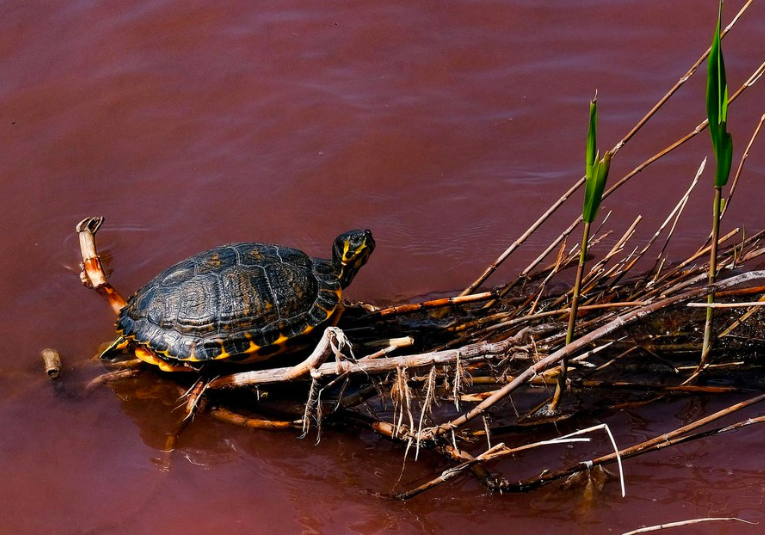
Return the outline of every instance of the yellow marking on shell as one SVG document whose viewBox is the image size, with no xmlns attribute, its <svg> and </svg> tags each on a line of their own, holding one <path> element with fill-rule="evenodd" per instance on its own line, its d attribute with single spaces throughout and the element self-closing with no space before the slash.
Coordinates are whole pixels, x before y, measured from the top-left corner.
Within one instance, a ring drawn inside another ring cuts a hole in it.
<svg viewBox="0 0 765 535">
<path fill-rule="evenodd" d="M 249 344 L 248 348 L 244 351 L 244 354 L 251 354 L 257 352 L 262 347 L 252 342 L 252 337 L 249 333 L 245 333 L 245 337 L 248 341 L 249 339 Z"/>
<path fill-rule="evenodd" d="M 279 336 L 271 345 L 282 345 L 289 340 L 289 338 L 283 334 L 281 332 Z"/>
<path fill-rule="evenodd" d="M 220 345 L 221 351 L 221 353 L 212 360 L 222 360 L 227 359 L 231 357 L 231 354 L 229 353 L 225 350 L 224 341 L 222 340 L 217 340 L 216 342 Z"/>
</svg>

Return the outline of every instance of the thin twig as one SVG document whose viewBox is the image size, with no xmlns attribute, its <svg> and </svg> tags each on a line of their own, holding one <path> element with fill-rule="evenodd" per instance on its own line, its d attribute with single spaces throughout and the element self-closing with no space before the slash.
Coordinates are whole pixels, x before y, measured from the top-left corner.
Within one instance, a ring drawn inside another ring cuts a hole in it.
<svg viewBox="0 0 765 535">
<path fill-rule="evenodd" d="M 749 521 L 735 517 L 723 517 L 713 518 L 703 518 L 693 519 L 650 526 L 623 533 L 622 535 L 634 535 L 662 530 L 665 529 L 685 526 L 708 522 L 719 522 L 734 521 L 741 522 L 752 525 L 758 525 L 758 523 Z"/>
<path fill-rule="evenodd" d="M 749 141 L 740 161 L 729 192 L 728 197 L 722 210 L 721 219 L 724 217 L 728 210 L 731 201 L 735 192 L 747 158 L 748 158 L 749 152 L 765 121 L 765 114 L 763 114 L 754 132 Z"/>
</svg>

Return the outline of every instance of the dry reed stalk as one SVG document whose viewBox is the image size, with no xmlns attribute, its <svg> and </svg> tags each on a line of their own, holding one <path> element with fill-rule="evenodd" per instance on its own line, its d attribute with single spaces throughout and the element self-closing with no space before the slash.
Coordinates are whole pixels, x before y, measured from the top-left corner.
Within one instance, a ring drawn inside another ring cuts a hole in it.
<svg viewBox="0 0 765 535">
<path fill-rule="evenodd" d="M 765 114 L 763 114 L 749 141 L 741 158 L 730 189 L 724 206 L 722 211 L 721 218 L 722 219 L 728 210 L 728 208 L 735 192 L 747 158 L 751 148 L 761 129 L 765 120 Z"/>
<path fill-rule="evenodd" d="M 717 292 L 717 297 L 737 297 L 756 294 L 760 294 L 765 293 L 765 286 L 754 286 L 750 287 L 732 290 Z"/>
<path fill-rule="evenodd" d="M 642 382 L 638 383 L 633 383 L 621 381 L 612 382 L 606 381 L 583 380 L 573 382 L 572 387 L 589 388 L 637 390 L 668 392 L 701 393 L 712 393 L 717 394 L 721 393 L 738 392 L 742 390 L 737 387 L 708 386 L 690 385 L 669 385 L 649 383 Z"/>
<path fill-rule="evenodd" d="M 685 385 L 668 385 L 656 383 L 640 382 L 635 383 L 622 381 L 573 380 L 570 385 L 571 389 L 635 390 L 646 392 L 704 393 L 715 394 L 740 392 L 744 389 L 738 387 Z M 461 396 L 462 401 L 481 402 L 494 394 L 497 390 L 491 390 Z M 555 384 L 554 378 L 545 378 L 544 372 L 528 383 L 539 386 Z M 500 383 L 495 379 L 493 384 L 507 383 L 514 378 L 510 377 Z M 480 384 L 490 384 L 486 381 L 481 381 Z M 556 371 L 553 367 L 550 371 Z M 544 406 L 545 402 L 539 405 Z M 532 410 L 531 415 L 536 411 Z"/>
<path fill-rule="evenodd" d="M 521 245 L 563 204 L 572 195 L 586 182 L 583 176 L 566 192 L 536 221 L 509 247 L 485 270 L 483 274 L 459 294 L 461 296 L 467 295 L 472 293 L 485 282 L 492 273 Z"/>
<path fill-rule="evenodd" d="M 251 429 L 279 430 L 296 429 L 300 429 L 304 426 L 302 420 L 292 421 L 283 421 L 269 420 L 247 417 L 222 407 L 214 407 L 207 411 L 210 416 L 220 421 Z"/>
<path fill-rule="evenodd" d="M 444 298 L 417 303 L 399 305 L 395 305 L 378 310 L 376 313 L 383 317 L 419 311 L 429 309 L 441 308 L 454 305 L 472 303 L 484 301 L 495 298 L 497 293 L 490 291 L 477 294 L 463 295 L 456 297 Z"/>
<path fill-rule="evenodd" d="M 625 269 L 625 273 L 631 269 L 645 254 L 653 245 L 666 228 L 670 221 L 674 220 L 663 246 L 657 258 L 657 263 L 664 253 L 669 243 L 679 219 L 682 214 L 690 196 L 698 183 L 700 175 L 702 174 L 706 164 L 706 158 L 704 158 L 692 181 L 691 185 L 653 235 L 642 249 L 634 257 Z M 653 269 L 649 270 L 652 272 L 656 269 L 656 264 Z M 619 279 L 618 279 L 611 284 L 612 287 Z"/>
<path fill-rule="evenodd" d="M 741 522 L 752 525 L 757 525 L 758 523 L 745 520 L 740 518 L 732 517 L 717 517 L 713 518 L 700 518 L 674 522 L 645 527 L 623 533 L 622 535 L 635 535 L 667 529 L 709 522 L 725 522 L 734 521 Z"/>
<path fill-rule="evenodd" d="M 667 288 L 664 284 L 669 282 L 674 278 L 683 275 L 685 269 L 694 262 L 700 258 L 709 254 L 711 247 L 710 245 L 699 250 L 685 260 L 676 265 L 672 269 L 656 279 L 650 286 L 646 286 L 644 290 L 637 292 L 629 297 L 634 299 L 643 297 L 645 299 L 671 294 L 688 286 L 688 280 Z M 718 239 L 718 247 L 731 239 L 741 231 L 737 227 L 724 236 Z M 697 270 L 693 270 L 685 274 L 695 274 Z M 691 284 L 695 284 L 698 280 L 694 279 Z M 725 261 L 720 263 L 724 265 Z"/>
<path fill-rule="evenodd" d="M 588 285 L 592 280 L 596 279 L 601 271 L 610 260 L 624 249 L 624 247 L 629 240 L 633 237 L 638 225 L 643 219 L 643 215 L 638 215 L 635 220 L 616 243 L 612 247 L 600 261 L 594 264 L 583 281 L 583 285 Z"/>
<path fill-rule="evenodd" d="M 755 307 L 760 307 L 765 306 L 765 301 L 759 301 L 755 302 L 748 302 L 726 303 L 721 303 L 717 302 L 713 303 L 687 303 L 686 306 L 694 308 L 732 308 Z"/>
<path fill-rule="evenodd" d="M 699 58 L 686 73 L 660 100 L 648 113 L 644 118 L 640 120 L 634 128 L 625 136 L 624 140 L 615 146 L 612 152 L 616 153 L 624 143 L 633 137 L 637 132 L 670 98 L 698 69 L 711 52 L 711 45 Z M 724 38 L 748 8 L 752 4 L 753 0 L 748 0 L 746 4 L 742 7 L 732 20 L 726 27 L 721 34 L 721 38 Z"/>
<path fill-rule="evenodd" d="M 602 269 L 607 263 L 612 258 L 622 250 L 625 244 L 634 234 L 636 228 L 643 217 L 639 215 L 633 223 L 605 256 L 591 268 L 587 275 L 583 277 L 580 284 L 584 287 L 580 296 L 577 288 L 572 288 L 557 298 L 549 307 L 556 307 L 566 300 L 569 296 L 578 295 L 578 299 L 584 296 L 597 282 Z M 589 251 L 593 244 L 591 243 L 585 251 Z M 573 301 L 570 308 L 574 308 Z"/>
<path fill-rule="evenodd" d="M 571 307 L 545 311 L 518 317 L 508 321 L 494 324 L 485 329 L 487 333 L 507 327 L 521 324 L 528 321 L 553 316 L 557 316 L 571 312 Z M 648 305 L 649 301 L 630 301 L 628 302 L 619 302 L 603 303 L 588 305 L 583 305 L 579 307 L 579 311 L 589 311 L 614 308 L 624 308 L 642 306 Z"/>
<path fill-rule="evenodd" d="M 611 186 L 603 195 L 604 199 L 612 194 L 631 178 L 642 171 L 651 164 L 670 153 L 690 140 L 705 130 L 708 126 L 708 120 L 706 119 L 697 125 L 695 129 L 665 148 L 643 162 L 622 178 Z M 746 82 L 740 86 L 736 92 L 729 97 L 728 104 L 732 103 L 747 89 L 753 86 L 759 79 L 765 71 L 765 62 L 757 68 Z"/>
</svg>

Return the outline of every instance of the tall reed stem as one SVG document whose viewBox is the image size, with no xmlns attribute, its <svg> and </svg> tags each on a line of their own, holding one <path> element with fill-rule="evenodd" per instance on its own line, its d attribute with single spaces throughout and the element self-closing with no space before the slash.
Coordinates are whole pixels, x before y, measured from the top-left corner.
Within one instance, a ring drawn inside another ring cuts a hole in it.
<svg viewBox="0 0 765 535">
<path fill-rule="evenodd" d="M 581 284 L 583 277 L 586 260 L 590 230 L 590 223 L 585 221 L 584 226 L 579 262 L 576 274 L 570 310 L 568 327 L 566 339 L 566 345 L 570 344 L 573 340 L 577 314 L 578 310 Z M 556 388 L 550 407 L 551 412 L 557 410 L 561 398 L 566 387 L 566 383 L 568 363 L 568 357 L 564 357 L 561 362 Z"/>
<path fill-rule="evenodd" d="M 717 271 L 717 257 L 722 199 L 722 186 L 715 186 L 715 193 L 713 211 L 713 219 L 712 240 L 710 253 L 709 272 L 709 285 L 715 284 Z M 714 313 L 713 307 L 707 307 L 702 351 L 699 369 L 700 372 L 708 363 L 710 350 L 712 326 Z M 709 293 L 707 300 L 708 304 L 714 304 L 715 293 Z"/>
</svg>

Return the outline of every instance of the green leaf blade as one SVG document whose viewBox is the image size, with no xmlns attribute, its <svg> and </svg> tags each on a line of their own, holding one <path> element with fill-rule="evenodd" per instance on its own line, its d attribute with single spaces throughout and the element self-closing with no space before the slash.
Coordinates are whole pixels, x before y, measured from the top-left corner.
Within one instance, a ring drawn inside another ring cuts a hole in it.
<svg viewBox="0 0 765 535">
<path fill-rule="evenodd" d="M 586 164 L 585 177 L 588 179 L 592 177 L 593 167 L 597 158 L 596 151 L 596 140 L 597 118 L 597 94 L 590 102 L 590 109 L 589 124 L 586 151 Z"/>
<path fill-rule="evenodd" d="M 711 140 L 716 160 L 715 187 L 722 187 L 726 185 L 729 177 L 732 159 L 732 139 L 727 130 L 728 90 L 721 41 L 721 31 L 722 1 L 720 1 L 717 22 L 708 60 L 708 68 L 706 102 Z"/>
<path fill-rule="evenodd" d="M 714 183 L 715 187 L 723 187 L 727 184 L 729 177 L 732 163 L 733 149 L 732 137 L 729 133 L 724 131 L 725 127 L 725 123 L 721 124 L 723 132 L 721 138 Z"/>
<path fill-rule="evenodd" d="M 592 223 L 596 218 L 602 199 L 610 167 L 610 163 L 612 154 L 607 150 L 602 159 L 595 161 L 592 168 L 592 176 L 587 179 L 583 212 L 583 220 L 588 223 Z"/>
</svg>

